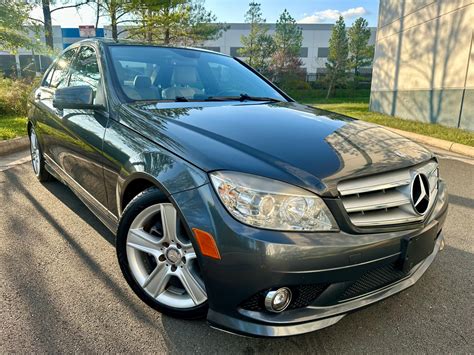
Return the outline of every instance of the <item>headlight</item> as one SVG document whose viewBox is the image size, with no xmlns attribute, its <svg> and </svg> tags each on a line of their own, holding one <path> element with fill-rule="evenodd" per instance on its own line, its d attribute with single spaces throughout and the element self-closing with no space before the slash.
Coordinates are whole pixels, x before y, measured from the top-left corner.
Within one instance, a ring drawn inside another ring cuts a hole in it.
<svg viewBox="0 0 474 355">
<path fill-rule="evenodd" d="M 246 224 L 262 228 L 286 231 L 326 231 L 337 230 L 337 226 L 329 210 L 321 198 L 305 190 L 282 182 L 247 174 L 225 171 L 227 172 L 215 172 L 210 174 L 213 185 L 226 209 L 237 219 Z"/>
</svg>

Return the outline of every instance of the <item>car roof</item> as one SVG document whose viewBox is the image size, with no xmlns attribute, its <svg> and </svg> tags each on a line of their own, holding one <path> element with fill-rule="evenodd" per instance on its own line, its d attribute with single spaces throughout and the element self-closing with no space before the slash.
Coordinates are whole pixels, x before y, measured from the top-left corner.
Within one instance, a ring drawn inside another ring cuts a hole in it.
<svg viewBox="0 0 474 355">
<path fill-rule="evenodd" d="M 138 46 L 155 47 L 170 48 L 183 49 L 215 54 L 230 57 L 229 55 L 214 51 L 202 48 L 198 48 L 185 46 L 163 45 L 156 44 L 133 40 L 128 40 L 122 39 L 116 40 L 109 38 L 89 38 L 74 43 L 69 47 L 77 46 L 83 44 L 92 43 L 101 44 L 105 46 Z"/>
</svg>

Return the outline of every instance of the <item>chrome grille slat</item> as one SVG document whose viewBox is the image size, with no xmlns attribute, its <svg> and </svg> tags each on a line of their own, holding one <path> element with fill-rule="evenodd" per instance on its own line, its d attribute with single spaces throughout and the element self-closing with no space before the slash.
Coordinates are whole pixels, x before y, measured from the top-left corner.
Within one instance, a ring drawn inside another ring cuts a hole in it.
<svg viewBox="0 0 474 355">
<path fill-rule="evenodd" d="M 359 178 L 352 180 L 342 182 L 338 184 L 338 188 L 339 192 L 342 196 L 356 194 L 365 193 L 373 191 L 377 191 L 385 189 L 388 189 L 409 184 L 411 179 L 409 172 L 405 171 L 400 172 L 396 172 L 389 174 L 378 175 L 365 178 Z"/>
<path fill-rule="evenodd" d="M 351 213 L 352 212 L 364 211 L 382 209 L 389 208 L 411 203 L 409 197 L 395 189 L 394 189 L 383 194 L 376 193 L 366 194 L 360 197 L 356 195 L 352 196 L 348 196 L 344 201 L 344 205 L 347 212 Z"/>
<path fill-rule="evenodd" d="M 384 211 L 374 211 L 369 213 L 361 214 L 351 217 L 351 220 L 354 225 L 367 227 L 369 226 L 393 225 L 410 222 L 415 222 L 423 220 L 423 216 L 415 216 L 398 208 L 388 213 Z"/>
<path fill-rule="evenodd" d="M 431 161 L 420 166 L 406 169 L 369 176 L 341 182 L 338 185 L 338 190 L 344 207 L 354 225 L 360 227 L 391 225 L 406 223 L 420 222 L 425 218 L 415 211 L 411 202 L 411 184 L 412 178 L 415 174 L 420 173 L 425 174 L 428 179 L 431 198 L 429 204 L 430 210 L 436 198 L 439 175 L 438 165 L 435 161 Z"/>
</svg>

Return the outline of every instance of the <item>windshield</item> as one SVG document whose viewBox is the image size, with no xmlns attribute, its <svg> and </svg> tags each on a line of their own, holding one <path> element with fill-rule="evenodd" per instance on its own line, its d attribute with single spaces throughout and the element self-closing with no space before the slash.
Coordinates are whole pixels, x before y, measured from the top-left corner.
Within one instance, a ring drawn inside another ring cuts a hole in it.
<svg viewBox="0 0 474 355">
<path fill-rule="evenodd" d="M 282 95 L 254 73 L 234 59 L 226 56 L 194 50 L 175 48 L 144 46 L 109 46 L 116 78 L 122 90 L 128 101 L 195 101 L 232 100 L 264 100 L 287 101 Z"/>
</svg>

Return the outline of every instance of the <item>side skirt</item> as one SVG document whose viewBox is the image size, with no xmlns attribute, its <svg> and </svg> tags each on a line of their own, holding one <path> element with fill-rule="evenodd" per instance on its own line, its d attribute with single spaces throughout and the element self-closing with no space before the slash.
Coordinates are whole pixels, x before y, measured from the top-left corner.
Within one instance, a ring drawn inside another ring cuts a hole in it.
<svg viewBox="0 0 474 355">
<path fill-rule="evenodd" d="M 115 236 L 118 226 L 118 219 L 114 214 L 98 201 L 87 191 L 68 174 L 55 162 L 46 154 L 44 156 L 46 164 L 45 163 L 46 170 L 70 188 L 74 193 L 89 209 Z"/>
</svg>

